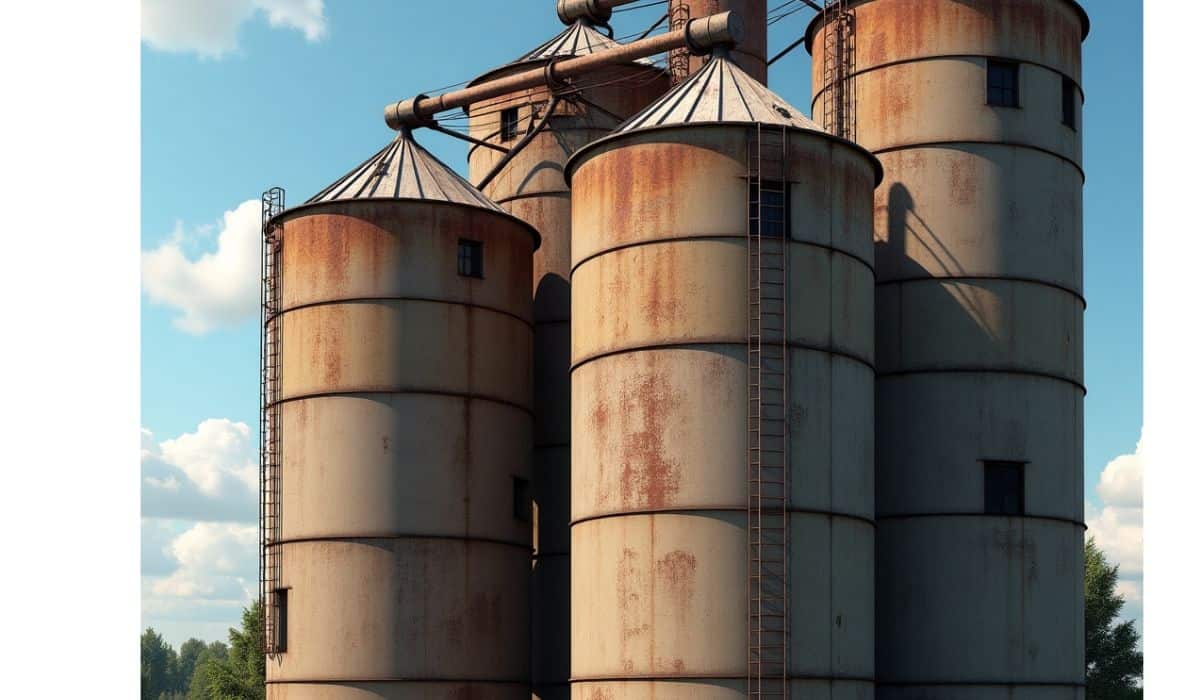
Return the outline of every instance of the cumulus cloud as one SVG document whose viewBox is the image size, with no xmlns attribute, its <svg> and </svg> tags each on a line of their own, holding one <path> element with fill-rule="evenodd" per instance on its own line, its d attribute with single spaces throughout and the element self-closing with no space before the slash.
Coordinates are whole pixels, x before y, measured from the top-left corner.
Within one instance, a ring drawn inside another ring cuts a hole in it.
<svg viewBox="0 0 1200 700">
<path fill-rule="evenodd" d="M 144 517 L 213 521 L 255 521 L 257 513 L 257 465 L 256 448 L 248 424 L 225 419 L 211 419 L 201 422 L 195 431 L 157 443 L 150 430 L 142 429 L 141 467 L 142 471 L 142 513 Z"/>
<path fill-rule="evenodd" d="M 204 57 L 219 58 L 237 48 L 238 31 L 241 25 L 261 13 L 272 27 L 301 31 L 309 42 L 319 41 L 327 34 L 327 25 L 323 0 L 142 0 L 142 35 L 145 42 L 155 49 L 172 52 L 194 52 Z"/>
<path fill-rule="evenodd" d="M 1102 502 L 1101 507 L 1095 507 L 1090 503 L 1086 504 L 1086 519 L 1090 534 L 1111 563 L 1119 565 L 1119 578 L 1117 590 L 1127 600 L 1122 616 L 1127 619 L 1138 619 L 1139 629 L 1141 622 L 1143 563 L 1143 506 L 1142 487 L 1144 460 L 1143 438 L 1137 444 L 1134 453 L 1119 456 L 1109 462 L 1102 473 L 1096 491 Z"/>
<path fill-rule="evenodd" d="M 217 249 L 191 259 L 186 251 L 209 237 L 204 226 L 187 233 L 179 226 L 170 238 L 153 250 L 142 252 L 142 273 L 143 289 L 151 301 L 174 308 L 182 314 L 172 321 L 177 328 L 192 334 L 202 334 L 219 327 L 229 327 L 255 317 L 259 306 L 261 238 L 261 204 L 259 200 L 247 200 L 224 214 L 217 236 Z"/>
</svg>

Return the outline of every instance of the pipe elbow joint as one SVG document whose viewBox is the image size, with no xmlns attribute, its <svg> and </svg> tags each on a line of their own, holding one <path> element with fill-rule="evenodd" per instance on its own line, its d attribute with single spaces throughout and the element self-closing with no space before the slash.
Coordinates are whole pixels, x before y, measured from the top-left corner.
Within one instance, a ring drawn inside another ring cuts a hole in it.
<svg viewBox="0 0 1200 700">
<path fill-rule="evenodd" d="M 420 101 L 429 98 L 424 93 L 389 105 L 385 108 L 385 121 L 390 128 L 398 131 L 404 128 L 412 128 L 431 125 L 432 120 L 419 114 L 416 107 Z"/>
<path fill-rule="evenodd" d="M 739 14 L 731 11 L 721 13 L 693 19 L 688 22 L 685 29 L 685 43 L 689 51 L 694 55 L 705 55 L 720 47 L 731 48 L 745 39 L 745 25 Z"/>
<path fill-rule="evenodd" d="M 611 19 L 612 13 L 611 8 L 602 7 L 599 0 L 557 0 L 557 12 L 560 19 L 565 25 L 570 25 L 581 19 L 597 24 L 605 24 Z"/>
</svg>

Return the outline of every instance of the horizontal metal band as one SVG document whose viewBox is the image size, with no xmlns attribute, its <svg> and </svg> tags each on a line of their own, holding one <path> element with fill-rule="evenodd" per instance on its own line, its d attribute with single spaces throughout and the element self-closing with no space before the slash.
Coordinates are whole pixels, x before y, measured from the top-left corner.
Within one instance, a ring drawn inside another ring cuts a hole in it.
<svg viewBox="0 0 1200 700">
<path fill-rule="evenodd" d="M 1070 384 L 1086 394 L 1087 390 L 1083 384 L 1070 378 L 1046 372 L 1014 368 L 952 367 L 954 368 L 915 368 L 886 372 L 878 372 L 876 376 L 877 380 L 913 375 L 930 374 L 1002 374 L 1034 377 L 1048 379 Z"/>
<path fill-rule="evenodd" d="M 633 353 L 676 349 L 699 348 L 715 345 L 724 345 L 740 347 L 745 347 L 747 343 L 745 338 L 737 339 L 732 339 L 701 341 L 682 341 L 675 343 L 667 343 L 653 344 L 607 351 L 590 355 L 572 363 L 571 368 L 572 372 L 591 362 L 613 356 Z M 785 346 L 789 349 L 806 350 L 843 358 L 861 365 L 874 372 L 875 368 L 873 364 L 860 356 L 834 349 L 793 342 L 787 342 Z M 773 342 L 766 345 L 778 345 Z"/>
<path fill-rule="evenodd" d="M 880 514 L 875 515 L 877 522 L 894 520 L 940 518 L 956 518 L 967 517 L 1003 519 L 1024 519 L 1057 522 L 1073 525 L 1087 530 L 1088 527 L 1085 522 L 1069 518 L 1049 515 L 1027 514 L 1012 515 L 977 512 L 942 512 L 934 513 L 902 513 Z"/>
<path fill-rule="evenodd" d="M 1054 282 L 1034 278 L 1006 275 L 980 275 L 958 275 L 877 279 L 876 287 L 924 282 L 944 282 L 1001 281 L 1010 281 L 1052 288 L 1070 295 L 1078 300 L 1086 311 L 1087 305 L 1086 300 L 1079 291 Z"/>
<path fill-rule="evenodd" d="M 685 506 L 665 508 L 655 508 L 631 510 L 598 514 L 575 519 L 570 522 L 571 526 L 599 520 L 633 516 L 676 514 L 682 515 L 701 512 L 733 512 L 746 513 L 749 505 L 743 504 L 738 505 L 710 506 Z M 819 509 L 797 508 L 790 507 L 786 509 L 787 514 L 818 515 L 857 521 L 875 527 L 876 523 L 869 517 L 850 513 Z"/>
<path fill-rule="evenodd" d="M 878 156 L 900 151 L 928 148 L 946 147 L 958 145 L 982 145 L 1004 147 L 1033 151 L 1054 157 L 1067 163 L 1077 170 L 1081 177 L 1081 182 L 1086 184 L 1086 175 L 1081 165 L 1063 155 L 1036 145 L 1004 141 L 990 141 L 965 139 L 932 141 L 912 143 L 887 147 L 872 151 Z"/>
<path fill-rule="evenodd" d="M 746 241 L 748 237 L 746 233 L 740 233 L 695 235 L 697 236 L 672 236 L 631 242 L 603 249 L 588 255 L 577 262 L 572 263 L 571 272 L 572 280 L 577 269 L 584 264 L 598 257 L 611 253 L 633 248 L 658 244 L 707 240 L 734 241 Z M 865 266 L 873 277 L 875 276 L 873 264 L 856 254 L 828 244 L 802 240 L 790 237 L 785 239 L 770 239 L 784 241 L 790 244 L 820 249 L 840 254 Z"/>
<path fill-rule="evenodd" d="M 394 388 L 390 389 L 373 389 L 343 390 L 324 392 L 316 392 L 286 397 L 267 404 L 267 408 L 292 402 L 313 399 L 337 397 L 353 397 L 367 395 L 418 395 L 437 396 L 490 402 L 514 408 L 532 416 L 534 412 L 529 408 L 508 400 L 489 396 L 464 392 L 443 391 L 428 389 L 415 389 Z"/>
<path fill-rule="evenodd" d="M 844 78 L 850 79 L 879 70 L 906 64 L 953 59 L 991 59 L 1014 63 L 1036 66 L 1057 74 L 1070 80 L 1080 94 L 1082 104 L 1087 100 L 1082 87 L 1073 76 L 1049 65 L 1040 62 L 1000 55 L 978 54 L 934 54 L 890 61 L 849 72 Z M 823 85 L 821 89 L 815 93 L 810 103 L 810 109 L 816 106 L 817 99 L 829 90 L 830 85 Z"/>
<path fill-rule="evenodd" d="M 747 681 L 747 675 L 708 674 L 688 673 L 671 673 L 669 674 L 605 676 L 571 676 L 570 683 L 627 682 L 659 681 L 666 682 L 695 680 L 699 681 L 708 680 L 726 680 Z M 833 675 L 813 674 L 788 674 L 787 681 L 822 681 L 872 683 L 876 682 L 872 676 L 861 676 L 850 674 Z"/>
<path fill-rule="evenodd" d="M 459 306 L 486 311 L 509 317 L 532 329 L 534 325 L 532 321 L 511 312 L 492 306 L 456 301 L 423 297 L 403 296 L 377 296 L 373 297 L 353 297 L 323 300 L 296 305 L 282 309 L 266 319 L 265 323 L 269 323 L 279 316 L 292 312 L 310 308 L 333 305 L 404 301 Z"/>
<path fill-rule="evenodd" d="M 572 191 L 568 190 L 551 190 L 549 191 L 537 192 L 516 194 L 493 200 L 496 204 L 501 205 L 510 202 L 524 199 L 555 196 L 556 197 L 570 197 Z"/>
<path fill-rule="evenodd" d="M 267 685 L 332 685 L 378 683 L 434 683 L 443 684 L 518 685 L 527 686 L 531 684 L 528 680 L 492 679 L 459 679 L 440 677 L 421 678 L 417 677 L 364 677 L 360 678 L 332 679 L 306 679 L 266 680 Z M 287 656 L 285 651 L 282 655 Z"/>
<path fill-rule="evenodd" d="M 880 686 L 899 687 L 955 687 L 959 686 L 966 687 L 989 686 L 1014 687 L 1076 687 L 1081 688 L 1086 686 L 1084 682 L 1064 681 L 920 681 L 893 681 L 877 680 L 876 684 Z"/>
<path fill-rule="evenodd" d="M 347 542 L 351 543 L 366 540 L 385 540 L 389 541 L 402 540 L 419 540 L 458 541 L 466 543 L 479 543 L 523 549 L 532 552 L 532 544 L 492 538 L 429 534 L 384 535 L 380 534 L 363 534 L 361 535 L 324 536 L 279 539 L 265 544 L 266 547 L 272 547 L 298 544 L 336 542 Z"/>
</svg>

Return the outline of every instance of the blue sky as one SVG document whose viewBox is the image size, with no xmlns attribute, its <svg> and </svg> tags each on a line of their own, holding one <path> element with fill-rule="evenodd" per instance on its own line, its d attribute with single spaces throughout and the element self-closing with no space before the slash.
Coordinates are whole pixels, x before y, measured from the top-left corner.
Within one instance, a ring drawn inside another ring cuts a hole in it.
<svg viewBox="0 0 1200 700">
<path fill-rule="evenodd" d="M 142 321 L 143 625 L 153 625 L 177 645 L 189 636 L 222 639 L 256 585 L 252 483 L 257 439 L 257 308 L 248 286 L 257 287 L 257 247 L 250 247 L 257 207 L 245 204 L 271 185 L 285 186 L 292 204 L 302 201 L 381 147 L 392 135 L 382 122 L 382 107 L 390 101 L 468 79 L 516 57 L 562 30 L 550 0 L 426 2 L 379 0 L 327 3 L 316 0 L 235 0 L 217 8 L 197 0 L 144 0 L 142 63 L 142 183 L 143 317 Z M 1140 3 L 1085 1 L 1094 29 L 1084 48 L 1085 215 L 1086 373 L 1086 479 L 1091 528 L 1122 565 L 1132 610 L 1140 616 L 1140 497 L 1134 502 L 1129 485 L 1135 479 L 1140 494 L 1140 456 L 1134 454 L 1142 429 L 1142 23 Z M 806 106 L 809 93 L 809 58 L 801 48 L 771 68 L 771 87 L 794 105 Z M 775 51 L 799 37 L 812 14 L 806 9 L 771 25 L 770 44 Z M 465 144 L 434 134 L 421 134 L 421 141 L 447 163 L 465 171 Z M 659 17 L 660 6 L 618 14 L 613 22 L 618 36 L 638 32 Z M 1100 491 L 1101 472 L 1114 463 Z"/>
</svg>

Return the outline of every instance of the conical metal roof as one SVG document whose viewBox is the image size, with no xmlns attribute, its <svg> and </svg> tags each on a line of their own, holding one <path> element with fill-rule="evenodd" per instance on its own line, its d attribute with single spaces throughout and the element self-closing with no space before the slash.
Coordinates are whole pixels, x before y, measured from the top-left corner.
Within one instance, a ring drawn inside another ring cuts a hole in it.
<svg viewBox="0 0 1200 700">
<path fill-rule="evenodd" d="M 759 82 L 726 57 L 715 55 L 705 66 L 654 103 L 621 125 L 614 133 L 623 133 L 660 126 L 718 122 L 733 123 L 758 123 L 789 126 L 806 130 L 826 133 L 819 125 Z"/>
<path fill-rule="evenodd" d="M 373 156 L 305 202 L 306 205 L 338 201 L 370 199 L 386 199 L 440 201 L 471 206 L 507 214 L 477 189 L 417 143 L 408 129 L 402 129 L 393 141 Z"/>
<path fill-rule="evenodd" d="M 591 24 L 579 19 L 558 35 L 517 59 L 513 64 L 549 59 L 562 56 L 572 57 L 586 55 L 618 47 L 620 44 L 597 31 Z"/>
</svg>

